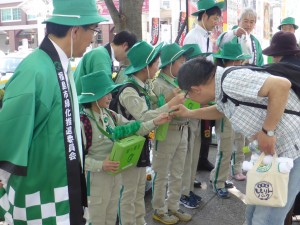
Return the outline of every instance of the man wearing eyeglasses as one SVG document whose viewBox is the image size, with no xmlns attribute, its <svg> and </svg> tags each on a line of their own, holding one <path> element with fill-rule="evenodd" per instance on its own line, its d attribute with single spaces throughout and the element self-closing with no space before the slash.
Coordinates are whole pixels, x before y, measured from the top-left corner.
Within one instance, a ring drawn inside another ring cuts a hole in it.
<svg viewBox="0 0 300 225">
<path fill-rule="evenodd" d="M 221 9 L 225 7 L 224 2 L 216 2 L 213 0 L 198 0 L 197 5 L 198 11 L 192 14 L 192 15 L 197 17 L 197 22 L 194 28 L 189 31 L 184 41 L 184 45 L 191 44 L 198 44 L 200 49 L 202 53 L 212 52 L 213 48 L 212 40 L 211 42 L 210 37 L 210 33 L 217 25 L 220 19 L 221 15 Z M 185 162 L 186 164 L 190 164 L 193 171 L 198 169 L 210 171 L 214 168 L 213 164 L 208 160 L 209 148 L 211 140 L 211 129 L 212 125 L 211 121 L 200 120 L 190 120 L 189 127 L 190 131 L 190 140 L 196 140 L 189 144 L 190 149 L 189 154 L 192 154 L 193 156 L 197 155 L 197 157 L 187 157 L 193 159 L 192 162 Z M 190 196 L 186 196 L 185 202 L 180 201 L 185 207 L 190 208 L 194 205 L 193 202 L 193 198 Z M 184 176 L 190 177 L 193 181 L 196 177 L 191 177 L 191 170 L 188 170 L 185 166 Z M 188 182 L 182 184 L 184 189 L 188 189 L 193 190 Z M 201 182 L 195 179 L 194 183 L 194 187 L 201 187 Z M 206 58 L 212 61 L 214 59 L 209 54 Z M 200 146 L 200 140 L 201 142 L 201 149 Z M 192 172 L 193 175 L 196 172 Z"/>
<path fill-rule="evenodd" d="M 93 39 L 93 34 L 91 30 L 98 26 L 98 23 L 107 20 L 98 14 L 95 0 L 53 0 L 53 15 L 45 21 L 47 33 L 40 46 L 23 60 L 7 84 L 2 108 L 0 112 L 0 179 L 3 186 L 0 190 L 0 211 L 8 224 L 44 224 L 59 225 L 63 224 L 76 225 L 81 225 L 85 224 L 83 213 L 84 206 L 87 206 L 86 192 L 84 175 L 82 171 L 83 159 L 80 131 L 80 124 L 77 95 L 73 78 L 70 67 L 70 58 L 75 57 L 81 57 Z"/>
<path fill-rule="evenodd" d="M 113 62 L 115 61 L 122 62 L 126 60 L 127 56 L 126 57 L 127 52 L 137 41 L 136 35 L 128 31 L 121 31 L 115 35 L 111 43 L 106 44 L 106 45 L 98 47 L 85 54 L 79 63 L 76 70 L 74 74 L 77 92 L 79 95 L 81 92 L 81 86 L 80 77 L 85 75 L 96 71 L 103 70 L 108 74 L 112 74 L 113 70 Z M 99 31 L 95 29 L 92 30 L 97 34 Z"/>
</svg>

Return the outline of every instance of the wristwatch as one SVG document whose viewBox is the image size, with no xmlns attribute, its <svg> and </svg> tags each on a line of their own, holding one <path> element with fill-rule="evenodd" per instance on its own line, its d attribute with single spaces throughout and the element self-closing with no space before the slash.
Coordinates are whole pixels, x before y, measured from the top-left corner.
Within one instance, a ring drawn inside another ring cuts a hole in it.
<svg viewBox="0 0 300 225">
<path fill-rule="evenodd" d="M 275 130 L 267 130 L 262 127 L 262 131 L 267 135 L 270 137 L 274 136 L 275 134 Z"/>
</svg>

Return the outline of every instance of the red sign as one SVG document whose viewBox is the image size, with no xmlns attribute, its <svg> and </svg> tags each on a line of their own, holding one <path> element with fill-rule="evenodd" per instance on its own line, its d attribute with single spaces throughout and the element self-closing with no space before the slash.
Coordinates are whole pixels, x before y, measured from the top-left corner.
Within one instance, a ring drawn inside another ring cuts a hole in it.
<svg viewBox="0 0 300 225">
<path fill-rule="evenodd" d="M 152 23 L 151 38 L 151 43 L 152 45 L 156 45 L 159 37 L 159 18 L 152 18 Z"/>
<path fill-rule="evenodd" d="M 104 1 L 97 1 L 97 5 L 99 13 L 102 16 L 106 16 L 110 15 L 109 11 Z M 149 0 L 144 0 L 144 2 L 142 8 L 142 12 L 144 13 L 148 13 L 149 11 Z M 113 2 L 117 10 L 119 10 L 119 0 L 113 0 Z M 122 4 L 126 4 L 125 1 L 126 0 L 123 0 L 124 3 Z"/>
</svg>

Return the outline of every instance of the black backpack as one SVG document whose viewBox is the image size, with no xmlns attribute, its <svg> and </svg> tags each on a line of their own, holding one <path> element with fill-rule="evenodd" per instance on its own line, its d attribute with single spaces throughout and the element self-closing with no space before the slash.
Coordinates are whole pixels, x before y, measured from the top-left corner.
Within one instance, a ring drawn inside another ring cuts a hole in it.
<svg viewBox="0 0 300 225">
<path fill-rule="evenodd" d="M 224 92 L 222 84 L 227 75 L 231 72 L 238 69 L 249 69 L 257 71 L 266 72 L 267 72 L 275 76 L 278 76 L 287 78 L 292 84 L 292 89 L 298 97 L 300 100 L 300 67 L 296 65 L 288 63 L 282 62 L 281 63 L 267 64 L 261 67 L 252 65 L 240 66 L 231 67 L 224 72 L 221 79 L 221 91 L 223 94 L 222 101 L 223 103 L 227 102 L 228 99 L 233 102 L 236 106 L 241 105 L 239 104 L 258 108 L 267 109 L 267 105 L 264 105 L 255 103 L 240 101 L 229 96 Z M 300 111 L 295 111 L 287 109 L 285 109 L 284 113 L 293 114 L 299 116 L 300 116 Z"/>
<path fill-rule="evenodd" d="M 122 114 L 123 116 L 129 120 L 130 120 L 134 119 L 132 115 L 126 113 L 126 112 L 125 108 L 121 105 L 119 101 L 119 97 L 122 92 L 125 88 L 130 87 L 134 88 L 141 97 L 146 95 L 144 93 L 140 92 L 139 88 L 133 83 L 131 82 L 127 82 L 121 86 L 118 90 L 117 92 L 112 93 L 112 99 L 110 103 L 109 108 L 115 112 Z"/>
</svg>

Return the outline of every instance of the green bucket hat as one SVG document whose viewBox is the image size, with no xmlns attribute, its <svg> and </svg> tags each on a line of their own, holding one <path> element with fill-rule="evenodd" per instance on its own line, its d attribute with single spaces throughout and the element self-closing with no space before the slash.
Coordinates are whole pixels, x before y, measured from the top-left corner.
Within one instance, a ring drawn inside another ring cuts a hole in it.
<svg viewBox="0 0 300 225">
<path fill-rule="evenodd" d="M 194 16 L 198 16 L 199 13 L 205 11 L 214 7 L 215 7 L 215 6 L 220 8 L 221 9 L 225 7 L 225 1 L 223 0 L 199 0 L 197 3 L 197 7 L 198 11 L 191 14 Z"/>
<path fill-rule="evenodd" d="M 144 41 L 139 41 L 141 42 L 138 42 L 128 51 L 127 56 L 131 64 L 125 69 L 125 74 L 128 75 L 132 74 L 144 68 L 151 63 L 154 58 L 158 55 L 163 45 L 163 43 L 161 43 L 155 47 L 151 46 L 151 45 Z"/>
<path fill-rule="evenodd" d="M 162 47 L 160 56 L 161 62 L 160 69 L 173 62 L 179 58 L 181 56 L 185 54 L 188 54 L 194 51 L 194 49 L 190 47 L 191 48 L 184 49 L 180 47 L 177 43 L 171 43 L 173 44 L 168 44 Z"/>
<path fill-rule="evenodd" d="M 281 26 L 283 25 L 287 25 L 290 24 L 294 26 L 295 30 L 299 28 L 298 27 L 295 23 L 295 19 L 292 17 L 286 17 L 288 18 L 284 18 L 281 22 L 281 23 L 278 27 L 279 30 L 281 30 Z"/>
<path fill-rule="evenodd" d="M 219 54 L 214 54 L 212 55 L 216 58 L 219 58 L 233 60 L 240 60 L 252 58 L 250 57 L 252 56 L 244 54 L 242 51 L 241 45 L 237 43 L 230 43 L 230 42 L 224 44 L 223 48 Z"/>
<path fill-rule="evenodd" d="M 212 54 L 211 52 L 203 53 L 202 53 L 200 48 L 198 44 L 187 44 L 182 47 L 182 49 L 186 50 L 185 49 L 193 48 L 194 51 L 187 53 L 186 56 L 187 60 L 190 60 L 191 59 L 199 56 L 206 57 Z"/>
<path fill-rule="evenodd" d="M 70 26 L 79 26 L 91 24 L 95 24 L 108 20 L 98 14 L 98 12 L 95 0 L 53 0 L 53 13 L 50 18 L 46 19 L 43 23 L 51 22 L 52 23 Z"/>
<path fill-rule="evenodd" d="M 99 71 L 97 71 L 86 75 L 81 77 L 82 91 L 82 93 L 78 96 L 78 100 L 80 104 L 84 103 L 93 102 L 98 100 L 111 92 L 121 85 L 122 84 L 115 84 L 107 73 L 103 70 Z"/>
</svg>

